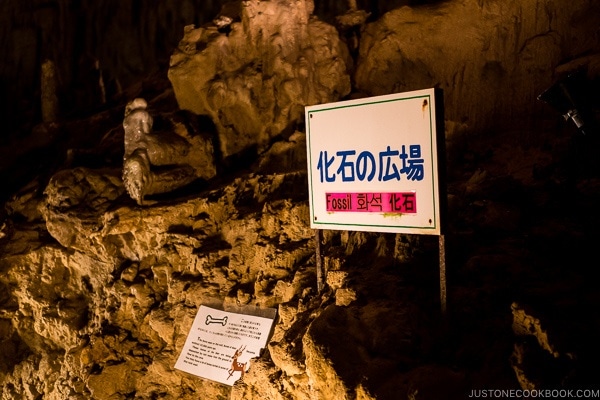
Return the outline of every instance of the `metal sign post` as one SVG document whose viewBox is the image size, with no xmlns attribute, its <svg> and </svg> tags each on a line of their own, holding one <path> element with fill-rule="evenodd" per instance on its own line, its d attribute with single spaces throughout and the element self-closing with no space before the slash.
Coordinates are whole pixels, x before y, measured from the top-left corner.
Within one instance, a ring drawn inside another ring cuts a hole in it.
<svg viewBox="0 0 600 400">
<path fill-rule="evenodd" d="M 315 248 L 316 270 L 317 286 L 317 290 L 319 294 L 323 292 L 325 278 L 325 274 L 323 270 L 322 259 L 321 246 L 322 234 L 320 229 L 314 230 L 315 234 Z"/>
<path fill-rule="evenodd" d="M 439 237 L 439 258 L 440 280 L 440 296 L 441 312 L 444 317 L 446 316 L 447 302 L 446 274 L 445 246 L 445 237 L 442 233 Z"/>
</svg>

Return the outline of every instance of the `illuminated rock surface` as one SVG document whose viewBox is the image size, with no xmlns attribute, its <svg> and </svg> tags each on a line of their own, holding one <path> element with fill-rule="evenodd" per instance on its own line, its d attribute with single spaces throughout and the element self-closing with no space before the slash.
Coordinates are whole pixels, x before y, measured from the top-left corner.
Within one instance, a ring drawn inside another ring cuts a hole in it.
<svg viewBox="0 0 600 400">
<path fill-rule="evenodd" d="M 597 76 L 600 72 L 597 56 L 594 60 L 586 57 L 590 51 L 594 52 L 598 45 L 597 39 L 590 37 L 589 27 L 600 24 L 600 17 L 594 4 L 585 1 L 545 3 L 541 2 L 499 1 L 458 0 L 446 2 L 435 7 L 399 8 L 388 13 L 365 29 L 361 36 L 361 43 L 355 78 L 357 88 L 370 95 L 377 95 L 436 86 L 443 89 L 445 94 L 446 116 L 449 120 L 467 124 L 474 130 L 517 129 L 523 124 L 532 124 L 532 117 L 540 112 L 540 105 L 536 100 L 537 95 L 553 83 L 558 65 L 579 58 L 575 64 L 590 64 L 590 72 Z"/>
<path fill-rule="evenodd" d="M 274 137 L 288 133 L 303 118 L 304 106 L 336 101 L 350 93 L 350 71 L 352 64 L 348 51 L 334 27 L 312 17 L 313 4 L 312 0 L 286 1 L 252 1 L 239 2 L 241 20 L 232 23 L 227 34 L 220 33 L 215 26 L 201 27 L 187 27 L 183 38 L 171 59 L 169 74 L 179 106 L 183 109 L 211 116 L 217 127 L 223 156 L 227 157 L 256 147 L 262 152 Z"/>
<path fill-rule="evenodd" d="M 199 179 L 207 180 L 216 176 L 215 153 L 213 142 L 212 132 L 203 131 L 194 122 L 194 118 L 170 118 L 169 122 L 159 131 L 154 128 L 154 119 L 147 108 L 146 99 L 138 98 L 133 100 L 126 105 L 123 126 L 124 133 L 123 182 L 128 193 L 139 205 L 144 205 L 145 196 L 150 195 L 170 192 L 183 187 Z"/>
</svg>

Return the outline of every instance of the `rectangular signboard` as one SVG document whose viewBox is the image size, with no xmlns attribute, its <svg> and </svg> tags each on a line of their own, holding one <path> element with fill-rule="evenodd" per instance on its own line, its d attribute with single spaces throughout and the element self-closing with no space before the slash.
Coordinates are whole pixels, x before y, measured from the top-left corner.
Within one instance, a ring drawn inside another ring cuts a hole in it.
<svg viewBox="0 0 600 400">
<path fill-rule="evenodd" d="M 441 93 L 432 88 L 423 90 L 310 106 L 305 108 L 306 126 L 309 194 L 311 227 L 315 229 L 328 229 L 441 235 L 440 178 L 438 159 L 438 141 L 445 133 L 437 128 L 443 125 Z"/>
</svg>

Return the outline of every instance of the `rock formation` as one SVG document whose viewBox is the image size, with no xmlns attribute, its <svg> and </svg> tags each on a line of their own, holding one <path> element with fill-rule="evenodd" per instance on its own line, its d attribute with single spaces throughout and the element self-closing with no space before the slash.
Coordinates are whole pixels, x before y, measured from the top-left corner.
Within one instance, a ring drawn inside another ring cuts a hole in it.
<svg viewBox="0 0 600 400">
<path fill-rule="evenodd" d="M 208 180 L 216 175 L 215 156 L 213 142 L 209 132 L 188 132 L 188 128 L 182 123 L 175 122 L 159 132 L 153 130 L 153 118 L 147 110 L 147 102 L 143 99 L 137 98 L 127 104 L 123 121 L 124 137 L 124 149 L 123 180 L 126 189 L 130 196 L 141 206 L 144 202 L 144 197 L 148 195 L 169 192 L 185 186 L 198 179 Z"/>
<path fill-rule="evenodd" d="M 336 101 L 350 93 L 350 71 L 352 64 L 347 48 L 332 25 L 326 24 L 312 16 L 314 6 L 311 0 L 295 1 L 247 1 L 237 2 L 241 19 L 227 26 L 227 33 L 220 32 L 217 26 L 198 27 L 188 26 L 178 47 L 171 58 L 169 74 L 180 108 L 211 117 L 218 129 L 221 152 L 225 158 L 252 150 L 262 152 L 275 137 L 292 133 L 303 117 L 304 106 Z"/>
<path fill-rule="evenodd" d="M 536 99 L 563 71 L 559 65 L 570 62 L 570 68 L 587 66 L 591 75 L 598 76 L 598 39 L 590 35 L 589 27 L 600 25 L 600 17 L 594 4 L 584 1 L 568 3 L 549 2 L 484 2 L 476 0 L 461 0 L 442 3 L 434 7 L 399 8 L 386 14 L 362 31 L 360 52 L 356 73 L 356 88 L 370 95 L 375 95 L 406 91 L 435 86 L 445 90 L 446 119 L 469 125 L 472 130 L 519 129 L 524 125 L 529 126 L 539 120 L 542 106 Z"/>
</svg>

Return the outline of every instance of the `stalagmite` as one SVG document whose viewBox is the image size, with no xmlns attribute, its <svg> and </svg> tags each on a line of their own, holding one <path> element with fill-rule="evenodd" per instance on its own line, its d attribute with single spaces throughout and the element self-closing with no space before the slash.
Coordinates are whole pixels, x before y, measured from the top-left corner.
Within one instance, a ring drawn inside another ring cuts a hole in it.
<svg viewBox="0 0 600 400">
<path fill-rule="evenodd" d="M 57 93 L 58 89 L 58 83 L 56 67 L 54 62 L 50 60 L 46 60 L 42 63 L 41 70 L 41 105 L 42 121 L 46 123 L 56 122 L 59 116 L 59 102 Z"/>
<path fill-rule="evenodd" d="M 172 130 L 153 132 L 153 118 L 147 110 L 147 102 L 140 97 L 128 103 L 125 110 L 125 116 L 123 121 L 125 148 L 123 171 L 123 179 L 125 187 L 130 196 L 141 206 L 144 202 L 144 197 L 148 195 L 168 192 L 184 186 L 199 178 L 210 179 L 216 174 L 216 168 L 214 162 L 212 141 L 200 135 L 192 135 L 183 124 L 174 121 Z"/>
</svg>

